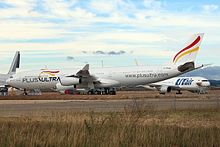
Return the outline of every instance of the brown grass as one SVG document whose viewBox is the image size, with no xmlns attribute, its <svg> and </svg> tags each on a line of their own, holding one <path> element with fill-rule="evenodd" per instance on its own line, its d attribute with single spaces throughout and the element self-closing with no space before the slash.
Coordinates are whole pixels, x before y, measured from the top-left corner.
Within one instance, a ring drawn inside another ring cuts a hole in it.
<svg viewBox="0 0 220 147">
<path fill-rule="evenodd" d="M 179 110 L 175 111 L 171 110 L 163 111 L 154 110 L 153 108 L 143 108 L 142 106 L 133 104 L 135 105 L 131 107 L 127 108 L 126 107 L 124 112 L 104 113 L 96 113 L 92 112 L 88 113 L 78 113 L 69 111 L 57 112 L 52 112 L 50 116 L 45 116 L 35 115 L 27 117 L 8 118 L 4 117 L 0 118 L 0 146 L 16 146 L 20 147 L 53 146 L 53 147 L 60 146 L 64 147 L 81 146 L 154 146 L 215 146 L 220 146 L 220 109 L 201 109 Z"/>
</svg>

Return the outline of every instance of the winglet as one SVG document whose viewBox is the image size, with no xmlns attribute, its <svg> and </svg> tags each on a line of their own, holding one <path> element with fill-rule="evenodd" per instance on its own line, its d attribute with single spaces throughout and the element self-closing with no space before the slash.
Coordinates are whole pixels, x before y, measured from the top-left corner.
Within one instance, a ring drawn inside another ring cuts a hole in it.
<svg viewBox="0 0 220 147">
<path fill-rule="evenodd" d="M 78 71 L 76 75 L 80 77 L 86 77 L 90 76 L 89 69 L 89 64 L 86 64 L 79 72 Z"/>
<path fill-rule="evenodd" d="M 88 72 L 89 68 L 89 64 L 86 64 L 83 68 L 82 70 L 85 71 L 87 70 Z"/>
</svg>

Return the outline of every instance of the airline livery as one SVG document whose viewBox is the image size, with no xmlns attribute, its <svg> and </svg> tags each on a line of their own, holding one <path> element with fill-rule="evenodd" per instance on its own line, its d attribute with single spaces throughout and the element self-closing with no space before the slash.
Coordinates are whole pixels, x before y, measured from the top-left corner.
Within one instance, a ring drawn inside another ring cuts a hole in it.
<svg viewBox="0 0 220 147">
<path fill-rule="evenodd" d="M 208 80 L 208 79 L 201 77 L 176 77 L 174 78 L 173 78 L 162 81 L 159 82 L 146 85 L 142 86 L 145 88 L 153 90 L 155 89 L 159 91 L 161 95 L 162 94 L 163 94 L 171 92 L 172 90 L 176 90 L 179 92 L 176 94 L 181 94 L 181 90 L 188 90 L 188 91 L 196 93 L 201 94 L 207 93 L 207 91 L 210 85 L 210 83 Z"/>
<path fill-rule="evenodd" d="M 90 69 L 89 64 L 85 65 L 82 69 L 75 68 L 67 70 L 48 70 L 28 71 L 20 73 L 15 74 L 11 78 L 7 80 L 7 83 L 14 87 L 27 90 L 32 89 L 38 89 L 42 90 L 49 89 L 55 89 L 58 91 L 64 91 L 68 89 L 83 89 L 87 90 L 91 94 L 116 94 L 115 87 L 126 86 L 130 86 L 143 85 L 153 83 L 164 80 L 181 75 L 181 74 L 203 67 L 195 67 L 195 62 L 196 56 L 199 50 L 202 41 L 203 33 L 193 35 L 189 42 L 186 46 L 177 53 L 172 59 L 173 63 L 169 65 L 163 66 L 146 66 L 106 68 L 94 68 Z"/>
</svg>

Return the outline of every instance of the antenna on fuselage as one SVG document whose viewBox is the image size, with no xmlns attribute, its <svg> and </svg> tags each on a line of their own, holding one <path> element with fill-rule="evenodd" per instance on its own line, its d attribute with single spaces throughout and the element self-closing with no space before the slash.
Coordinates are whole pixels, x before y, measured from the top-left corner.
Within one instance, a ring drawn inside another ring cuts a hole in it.
<svg viewBox="0 0 220 147">
<path fill-rule="evenodd" d="M 137 66 L 139 66 L 137 59 L 134 59 L 136 67 Z"/>
</svg>

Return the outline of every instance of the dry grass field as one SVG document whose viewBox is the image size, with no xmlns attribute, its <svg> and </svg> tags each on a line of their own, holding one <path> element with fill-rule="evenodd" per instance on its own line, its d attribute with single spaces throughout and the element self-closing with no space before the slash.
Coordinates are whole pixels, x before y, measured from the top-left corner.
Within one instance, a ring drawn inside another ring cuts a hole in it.
<svg viewBox="0 0 220 147">
<path fill-rule="evenodd" d="M 50 147 L 76 147 L 83 146 L 94 147 L 98 146 L 102 147 L 109 146 L 127 146 L 150 146 L 154 147 L 161 146 L 175 147 L 180 146 L 195 147 L 220 146 L 220 109 L 217 108 L 213 109 L 203 109 L 173 110 L 159 111 L 152 108 L 143 108 L 139 106 L 129 108 L 125 108 L 124 112 L 101 113 L 85 112 L 78 113 L 70 111 L 56 112 L 57 111 L 52 112 L 50 116 L 43 116 L 36 114 L 32 116 L 14 117 L 0 117 L 0 146 L 35 147 L 47 146 Z"/>
<path fill-rule="evenodd" d="M 194 147 L 204 147 L 211 146 L 215 147 L 220 146 L 220 106 L 212 108 L 200 108 L 163 110 L 159 110 L 150 105 L 146 106 L 133 102 L 135 103 L 124 108 L 124 111 L 116 112 L 78 112 L 70 110 L 47 110 L 35 110 L 33 114 L 12 117 L 0 115 L 0 147 L 7 147 L 39 147 L 43 146 L 50 147 L 77 147 L 82 146 L 87 147 L 105 147 L 109 146 L 118 147 L 118 146 L 125 147 L 129 146 L 134 147 L 138 146 L 159 147 L 177 147 L 181 146 Z M 61 95 L 57 93 L 45 93 L 41 96 L 18 96 L 0 97 L 0 100 L 49 100 L 94 100 L 127 99 L 168 98 L 174 97 L 178 99 L 185 98 L 194 99 L 207 99 L 220 98 L 220 90 L 212 90 L 207 94 L 203 95 L 193 94 L 189 92 L 184 92 L 183 95 L 175 95 L 175 93 L 171 93 L 166 95 L 160 95 L 156 92 L 152 91 L 119 91 L 117 95 L 113 96 L 87 95 Z"/>
</svg>

